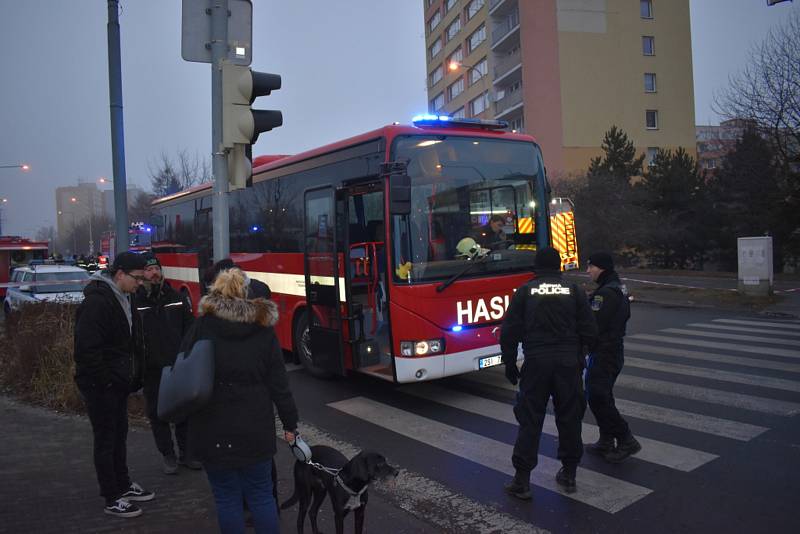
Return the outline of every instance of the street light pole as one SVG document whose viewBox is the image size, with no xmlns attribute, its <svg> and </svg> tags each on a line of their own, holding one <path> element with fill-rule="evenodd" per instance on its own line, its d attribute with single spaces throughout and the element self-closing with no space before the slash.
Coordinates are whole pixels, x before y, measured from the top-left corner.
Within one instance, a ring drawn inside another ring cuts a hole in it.
<svg viewBox="0 0 800 534">
<path fill-rule="evenodd" d="M 29 165 L 22 163 L 24 164 L 4 164 L 0 165 L 0 168 L 19 168 L 24 171 L 26 171 L 30 170 L 30 169 Z"/>
</svg>

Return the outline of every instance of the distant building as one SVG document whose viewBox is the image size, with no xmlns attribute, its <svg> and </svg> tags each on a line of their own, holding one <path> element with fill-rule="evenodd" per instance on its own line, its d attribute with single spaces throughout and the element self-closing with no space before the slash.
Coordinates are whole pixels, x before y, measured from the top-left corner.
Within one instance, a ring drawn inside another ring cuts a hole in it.
<svg viewBox="0 0 800 534">
<path fill-rule="evenodd" d="M 114 219 L 115 208 L 114 193 L 113 189 L 102 190 L 104 205 L 104 214 L 110 219 Z M 143 194 L 146 192 L 137 185 L 128 185 L 127 192 L 127 202 L 129 207 L 135 202 L 139 195 Z"/>
<path fill-rule="evenodd" d="M 428 110 L 457 116 L 507 120 L 511 128 L 534 135 L 542 147 L 548 169 L 558 172 L 583 172 L 593 157 L 603 154 L 600 145 L 605 132 L 614 124 L 626 132 L 639 151 L 652 159 L 658 148 L 669 149 L 684 148 L 693 154 L 695 145 L 695 129 L 689 0 L 674 0 L 666 2 L 619 0 L 423 0 L 425 16 Z M 451 70 L 450 64 L 462 65 Z"/>
<path fill-rule="evenodd" d="M 741 119 L 732 119 L 721 122 L 719 126 L 707 125 L 700 125 L 696 126 L 697 161 L 700 168 L 712 172 L 721 166 L 722 160 L 735 146 L 737 141 L 741 139 L 748 122 Z"/>
</svg>

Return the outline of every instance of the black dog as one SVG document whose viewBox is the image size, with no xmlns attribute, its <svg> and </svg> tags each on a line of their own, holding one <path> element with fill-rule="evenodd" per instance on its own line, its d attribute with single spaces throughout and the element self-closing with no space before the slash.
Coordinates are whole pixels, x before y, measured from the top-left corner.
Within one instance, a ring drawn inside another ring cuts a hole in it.
<svg viewBox="0 0 800 534">
<path fill-rule="evenodd" d="M 367 487 L 374 480 L 398 475 L 397 469 L 388 464 L 383 456 L 374 452 L 361 452 L 348 461 L 346 457 L 335 449 L 325 446 L 312 446 L 312 461 L 333 469 L 340 469 L 338 477 L 307 464 L 297 461 L 294 468 L 295 493 L 279 507 L 285 509 L 292 506 L 299 501 L 300 505 L 297 518 L 298 533 L 303 534 L 306 512 L 309 516 L 313 534 L 320 534 L 317 525 L 317 515 L 326 495 L 330 495 L 335 518 L 336 534 L 343 534 L 344 526 L 344 517 L 354 509 L 355 533 L 359 534 L 363 532 L 365 510 L 368 499 Z"/>
</svg>

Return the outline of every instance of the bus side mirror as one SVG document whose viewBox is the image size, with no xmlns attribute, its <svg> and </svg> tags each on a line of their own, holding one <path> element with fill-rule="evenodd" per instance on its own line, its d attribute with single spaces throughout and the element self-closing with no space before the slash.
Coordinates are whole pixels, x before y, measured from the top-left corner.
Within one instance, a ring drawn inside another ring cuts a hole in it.
<svg viewBox="0 0 800 534">
<path fill-rule="evenodd" d="M 390 213 L 393 215 L 407 215 L 411 213 L 411 180 L 409 176 L 405 174 L 395 175 L 390 178 Z"/>
</svg>

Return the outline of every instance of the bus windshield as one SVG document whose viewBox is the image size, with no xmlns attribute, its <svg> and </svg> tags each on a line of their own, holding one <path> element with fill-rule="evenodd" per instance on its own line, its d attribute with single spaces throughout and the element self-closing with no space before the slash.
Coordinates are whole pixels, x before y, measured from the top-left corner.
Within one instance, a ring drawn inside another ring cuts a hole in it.
<svg viewBox="0 0 800 534">
<path fill-rule="evenodd" d="M 407 163 L 407 172 L 411 179 L 411 214 L 392 216 L 393 271 L 396 280 L 407 283 L 426 282 L 445 279 L 463 271 L 469 262 L 481 260 L 464 273 L 464 278 L 531 270 L 537 243 L 537 232 L 546 232 L 546 228 L 536 228 L 537 215 L 545 198 L 541 189 L 545 182 L 539 149 L 534 143 L 475 137 L 437 135 L 400 137 L 394 143 L 393 161 Z"/>
</svg>

